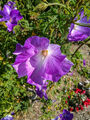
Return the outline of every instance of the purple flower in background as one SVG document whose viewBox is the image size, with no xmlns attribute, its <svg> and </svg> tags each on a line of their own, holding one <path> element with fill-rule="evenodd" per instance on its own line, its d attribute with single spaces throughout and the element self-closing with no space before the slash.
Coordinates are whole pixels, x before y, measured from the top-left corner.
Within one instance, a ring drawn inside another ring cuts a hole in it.
<svg viewBox="0 0 90 120">
<path fill-rule="evenodd" d="M 86 66 L 86 62 L 84 58 L 83 61 L 83 66 Z"/>
<path fill-rule="evenodd" d="M 68 111 L 64 109 L 63 112 L 64 113 L 59 115 L 61 119 L 59 120 L 72 120 L 73 118 L 73 114 Z"/>
<path fill-rule="evenodd" d="M 59 120 L 59 116 L 55 117 L 57 118 L 51 119 L 54 120 Z"/>
<path fill-rule="evenodd" d="M 4 17 L 0 18 L 0 22 L 5 21 L 7 21 L 6 24 L 8 31 L 11 32 L 12 31 L 14 26 L 16 26 L 18 21 L 23 18 L 18 10 L 17 11 L 15 6 L 14 8 L 14 4 L 16 3 L 9 1 L 8 4 L 4 5 L 4 7 L 2 11 L 0 9 L 0 15 Z"/>
<path fill-rule="evenodd" d="M 7 115 L 7 116 L 1 119 L 2 120 L 13 120 L 14 119 L 11 115 Z"/>
<path fill-rule="evenodd" d="M 89 35 L 90 37 L 90 28 L 89 27 L 85 27 L 77 25 L 73 23 L 72 22 L 70 29 L 69 28 L 68 40 L 71 41 L 80 41 L 85 40 Z M 81 17 L 80 15 L 80 20 L 77 20 L 76 24 L 77 23 L 82 23 L 86 24 L 90 23 L 90 19 L 88 20 L 87 21 L 87 16 L 84 16 L 84 11 L 80 12 Z M 77 19 L 76 17 L 75 19 Z"/>
<path fill-rule="evenodd" d="M 36 88 L 36 92 L 37 94 L 40 98 L 44 97 L 47 101 L 48 98 L 46 92 L 47 86 L 45 85 L 43 85 L 41 89 L 37 87 Z"/>
<path fill-rule="evenodd" d="M 10 6 L 10 7 L 15 9 L 17 7 L 13 6 L 15 5 L 15 2 L 10 1 L 6 4 L 9 6 Z"/>
<path fill-rule="evenodd" d="M 12 112 L 11 111 L 11 115 L 14 115 L 16 113 Z"/>
<path fill-rule="evenodd" d="M 25 41 L 24 47 L 23 45 L 17 44 L 16 48 L 16 52 L 15 50 L 14 54 L 17 55 L 16 59 L 13 65 L 13 66 L 18 74 L 19 77 L 22 77 L 26 75 L 28 76 L 28 80 L 27 81 L 28 83 L 37 86 L 40 90 L 41 88 L 41 86 L 45 84 L 46 80 L 50 80 L 54 82 L 57 82 L 62 76 L 67 74 L 68 73 L 70 69 L 73 64 L 72 62 L 67 59 L 65 55 L 62 54 L 60 50 L 60 46 L 56 44 L 49 44 L 49 40 L 47 38 L 43 37 L 34 36 L 29 38 Z"/>
</svg>

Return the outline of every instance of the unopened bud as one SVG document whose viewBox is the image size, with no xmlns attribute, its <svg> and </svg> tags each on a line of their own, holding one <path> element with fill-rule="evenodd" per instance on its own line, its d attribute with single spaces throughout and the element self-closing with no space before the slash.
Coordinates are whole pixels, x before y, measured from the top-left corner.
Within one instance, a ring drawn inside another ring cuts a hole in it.
<svg viewBox="0 0 90 120">
<path fill-rule="evenodd" d="M 44 11 L 48 6 L 49 5 L 43 2 L 39 4 L 38 4 L 35 9 L 36 10 Z"/>
</svg>

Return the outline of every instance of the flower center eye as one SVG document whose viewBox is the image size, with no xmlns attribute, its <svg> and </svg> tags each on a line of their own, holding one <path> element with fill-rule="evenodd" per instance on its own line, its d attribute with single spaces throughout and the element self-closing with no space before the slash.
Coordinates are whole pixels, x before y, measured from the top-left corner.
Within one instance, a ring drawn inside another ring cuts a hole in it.
<svg viewBox="0 0 90 120">
<path fill-rule="evenodd" d="M 48 50 L 42 50 L 42 54 L 45 58 L 48 54 Z"/>
<path fill-rule="evenodd" d="M 9 21 L 10 23 L 12 20 L 12 18 L 10 18 Z"/>
<path fill-rule="evenodd" d="M 74 26 L 74 30 L 78 29 L 78 25 L 75 24 Z"/>
</svg>

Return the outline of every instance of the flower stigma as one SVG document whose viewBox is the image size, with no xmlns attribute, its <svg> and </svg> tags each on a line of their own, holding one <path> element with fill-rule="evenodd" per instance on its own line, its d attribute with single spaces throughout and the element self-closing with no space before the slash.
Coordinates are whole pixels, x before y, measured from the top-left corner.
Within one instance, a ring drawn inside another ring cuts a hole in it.
<svg viewBox="0 0 90 120">
<path fill-rule="evenodd" d="M 45 58 L 48 54 L 48 50 L 42 50 L 42 54 Z"/>
<path fill-rule="evenodd" d="M 10 23 L 12 20 L 12 18 L 10 18 L 9 21 Z"/>
</svg>

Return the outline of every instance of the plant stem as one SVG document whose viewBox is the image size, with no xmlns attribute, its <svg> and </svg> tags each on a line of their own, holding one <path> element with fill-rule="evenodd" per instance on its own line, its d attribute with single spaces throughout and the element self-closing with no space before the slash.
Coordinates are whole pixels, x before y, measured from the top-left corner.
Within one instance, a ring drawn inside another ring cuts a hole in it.
<svg viewBox="0 0 90 120">
<path fill-rule="evenodd" d="M 90 27 L 90 23 L 84 24 L 86 23 L 77 23 L 75 22 L 74 24 L 85 27 Z"/>
<path fill-rule="evenodd" d="M 72 55 L 71 58 L 73 57 L 80 48 L 90 40 L 90 37 L 88 37 L 85 42 L 81 43 L 80 45 L 75 51 Z"/>
<path fill-rule="evenodd" d="M 48 3 L 48 6 L 51 6 L 56 5 L 61 6 L 67 9 L 67 12 L 68 10 L 70 14 L 72 14 L 71 11 L 67 8 L 68 7 L 60 3 Z"/>
</svg>

